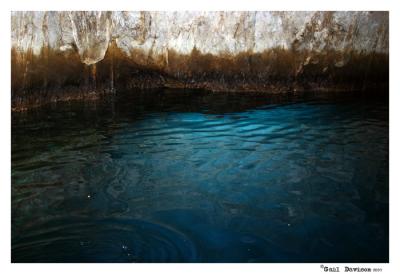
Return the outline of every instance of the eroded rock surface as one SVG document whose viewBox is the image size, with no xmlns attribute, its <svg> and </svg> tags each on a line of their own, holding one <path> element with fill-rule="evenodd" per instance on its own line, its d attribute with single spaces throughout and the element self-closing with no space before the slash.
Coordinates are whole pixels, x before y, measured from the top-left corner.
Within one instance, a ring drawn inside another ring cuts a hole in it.
<svg viewBox="0 0 400 274">
<path fill-rule="evenodd" d="M 388 82 L 389 25 L 387 12 L 250 12 L 105 12 L 12 12 L 12 82 L 13 104 L 17 105 L 27 101 L 55 100 L 70 96 L 69 89 L 79 94 L 94 93 L 119 86 L 131 88 L 176 87 L 203 88 L 212 90 L 281 92 L 300 89 L 359 88 Z"/>
</svg>

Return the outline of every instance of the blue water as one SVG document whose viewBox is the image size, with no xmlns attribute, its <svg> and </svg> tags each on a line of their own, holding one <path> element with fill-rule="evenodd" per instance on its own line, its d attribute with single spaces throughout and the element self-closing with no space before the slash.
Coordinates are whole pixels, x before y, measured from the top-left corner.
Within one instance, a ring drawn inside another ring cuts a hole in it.
<svg viewBox="0 0 400 274">
<path fill-rule="evenodd" d="M 12 262 L 388 262 L 388 101 L 349 95 L 274 96 L 218 94 L 190 91 L 158 91 L 117 96 L 98 101 L 67 103 L 47 106 L 24 113 L 13 113 L 12 122 Z"/>
</svg>

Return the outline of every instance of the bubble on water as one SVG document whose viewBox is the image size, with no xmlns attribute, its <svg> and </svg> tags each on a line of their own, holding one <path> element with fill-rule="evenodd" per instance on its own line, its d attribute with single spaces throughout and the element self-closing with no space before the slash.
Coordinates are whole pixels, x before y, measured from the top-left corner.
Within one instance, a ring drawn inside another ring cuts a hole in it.
<svg viewBox="0 0 400 274">
<path fill-rule="evenodd" d="M 79 242 L 80 246 L 88 246 L 90 243 L 90 241 L 81 241 Z"/>
</svg>

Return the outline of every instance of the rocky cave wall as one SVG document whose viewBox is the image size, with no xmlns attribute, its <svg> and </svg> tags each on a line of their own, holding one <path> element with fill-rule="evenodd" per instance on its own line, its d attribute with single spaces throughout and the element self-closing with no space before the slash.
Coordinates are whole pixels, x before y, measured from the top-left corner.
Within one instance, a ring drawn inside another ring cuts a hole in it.
<svg viewBox="0 0 400 274">
<path fill-rule="evenodd" d="M 389 12 L 263 12 L 259 11 L 225 12 L 112 12 L 108 11 L 72 12 L 45 11 L 41 12 L 16 12 L 11 13 L 12 106 L 16 109 L 49 101 L 96 97 L 101 93 L 123 89 L 128 90 L 169 87 L 174 88 L 198 88 L 216 91 L 259 91 L 276 93 L 301 90 L 362 90 L 370 88 L 387 88 L 389 64 Z"/>
</svg>

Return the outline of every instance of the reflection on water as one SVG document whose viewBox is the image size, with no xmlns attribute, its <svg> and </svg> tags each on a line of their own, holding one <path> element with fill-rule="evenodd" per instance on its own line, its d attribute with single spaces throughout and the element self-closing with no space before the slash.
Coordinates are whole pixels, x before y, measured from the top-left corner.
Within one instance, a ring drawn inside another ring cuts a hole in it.
<svg viewBox="0 0 400 274">
<path fill-rule="evenodd" d="M 121 95 L 98 102 L 68 103 L 49 106 L 26 113 L 13 113 L 12 131 L 12 262 L 328 262 L 388 262 L 388 101 L 340 95 L 274 98 L 257 95 L 252 96 L 184 91 L 160 91 Z"/>
</svg>

